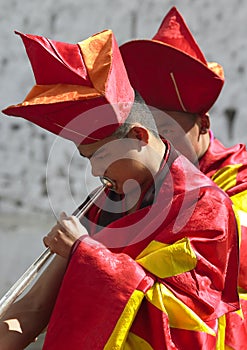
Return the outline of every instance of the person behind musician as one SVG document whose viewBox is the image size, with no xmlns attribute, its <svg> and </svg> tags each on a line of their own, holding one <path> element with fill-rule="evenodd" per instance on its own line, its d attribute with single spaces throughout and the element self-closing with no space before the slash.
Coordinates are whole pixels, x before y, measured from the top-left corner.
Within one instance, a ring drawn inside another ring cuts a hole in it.
<svg viewBox="0 0 247 350">
<path fill-rule="evenodd" d="M 226 318 L 226 345 L 232 349 L 239 350 L 246 347 L 247 335 L 247 226 L 246 218 L 247 208 L 247 153 L 245 144 L 237 144 L 227 149 L 215 136 L 210 128 L 210 116 L 209 111 L 219 96 L 224 83 L 224 74 L 222 66 L 215 62 L 208 62 L 200 49 L 182 16 L 176 7 L 172 7 L 165 16 L 156 34 L 152 40 L 135 40 L 127 42 L 120 47 L 132 86 L 140 92 L 146 103 L 154 108 L 154 114 L 159 133 L 163 137 L 170 140 L 177 149 L 195 164 L 205 174 L 227 193 L 233 202 L 237 218 L 239 222 L 240 258 L 240 265 L 238 283 L 242 311 L 228 314 Z M 142 57 L 141 61 L 136 57 Z"/>
<path fill-rule="evenodd" d="M 43 349 L 62 350 L 81 348 L 85 350 L 98 349 L 181 349 L 190 348 L 210 350 L 223 347 L 225 314 L 239 309 L 237 286 L 238 256 L 237 227 L 232 205 L 227 195 L 174 148 L 169 141 L 160 138 L 152 114 L 138 93 L 131 87 L 113 32 L 107 29 L 77 44 L 70 44 L 52 41 L 35 35 L 20 34 L 29 56 L 37 83 L 22 103 L 8 107 L 3 112 L 8 115 L 23 117 L 51 132 L 74 142 L 80 154 L 90 161 L 93 176 L 105 177 L 110 185 L 82 219 L 62 213 L 58 222 L 44 238 L 44 244 L 57 254 L 55 259 L 28 293 L 10 307 L 0 325 L 1 350 L 23 349 L 48 325 Z"/>
</svg>

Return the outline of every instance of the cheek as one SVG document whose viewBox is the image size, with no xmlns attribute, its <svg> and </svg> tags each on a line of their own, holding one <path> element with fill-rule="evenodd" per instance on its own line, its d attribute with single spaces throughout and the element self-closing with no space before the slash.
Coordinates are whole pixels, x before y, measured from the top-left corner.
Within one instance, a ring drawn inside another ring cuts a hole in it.
<svg viewBox="0 0 247 350">
<path fill-rule="evenodd" d="M 198 131 L 194 128 L 195 129 L 191 129 L 186 135 L 187 141 L 191 148 L 193 148 L 195 150 L 197 149 L 199 138 L 199 131 Z"/>
<path fill-rule="evenodd" d="M 170 140 L 175 148 L 179 150 L 179 151 L 183 153 L 184 149 L 190 148 L 191 141 L 190 140 L 189 136 L 187 135 L 183 132 L 178 132 L 180 133 L 174 133 L 170 135 L 169 134 L 168 140 Z"/>
<path fill-rule="evenodd" d="M 186 141 L 184 155 L 194 163 L 198 159 L 197 155 L 198 151 L 198 143 L 197 134 L 192 132 L 190 132 L 186 134 Z"/>
<path fill-rule="evenodd" d="M 126 194 L 132 192 L 137 188 L 139 188 L 139 185 L 140 181 L 138 177 L 140 172 L 140 168 L 138 164 L 137 165 L 135 161 L 129 160 L 118 160 L 120 161 L 116 161 L 109 166 L 107 170 L 106 175 L 113 179 L 116 183 L 117 187 L 117 189 L 116 189 L 118 193 L 124 193 Z"/>
<path fill-rule="evenodd" d="M 176 135 L 174 134 L 170 139 L 170 140 L 175 148 L 189 159 L 194 162 L 194 161 L 196 158 L 196 145 L 197 145 L 193 136 L 189 133 L 185 134 L 186 133 L 181 133 Z"/>
<path fill-rule="evenodd" d="M 121 160 L 117 161 L 110 166 L 107 171 L 106 175 L 110 177 L 115 180 L 118 184 L 118 185 L 121 189 L 125 183 L 126 187 L 128 183 L 128 190 L 135 188 L 138 184 L 142 186 L 142 184 L 149 180 L 150 176 L 149 171 L 148 173 L 147 169 L 144 164 L 143 164 L 139 161 L 131 159 L 127 160 Z M 130 180 L 132 181 L 127 181 Z"/>
<path fill-rule="evenodd" d="M 135 172 L 139 165 L 137 164 L 139 163 L 134 160 L 130 159 L 120 159 L 122 160 L 117 160 L 110 164 L 107 170 L 108 173 L 115 174 L 119 178 L 128 178 L 135 173 Z"/>
</svg>

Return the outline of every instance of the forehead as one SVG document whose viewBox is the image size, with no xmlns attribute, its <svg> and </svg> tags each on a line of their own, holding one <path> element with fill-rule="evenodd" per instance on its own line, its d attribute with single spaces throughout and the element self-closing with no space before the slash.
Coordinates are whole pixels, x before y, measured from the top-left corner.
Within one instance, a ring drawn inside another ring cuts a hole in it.
<svg viewBox="0 0 247 350">
<path fill-rule="evenodd" d="M 189 130 L 195 124 L 197 116 L 196 114 L 180 112 L 172 111 L 161 111 L 156 113 L 155 118 L 156 123 L 158 128 L 162 126 L 166 126 L 181 127 L 185 130 Z"/>
</svg>

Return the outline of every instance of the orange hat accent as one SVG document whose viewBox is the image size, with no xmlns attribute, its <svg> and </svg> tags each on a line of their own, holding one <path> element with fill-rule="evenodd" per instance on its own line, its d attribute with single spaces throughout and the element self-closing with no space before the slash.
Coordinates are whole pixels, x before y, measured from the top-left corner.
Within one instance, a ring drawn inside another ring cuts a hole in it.
<svg viewBox="0 0 247 350">
<path fill-rule="evenodd" d="M 111 135 L 128 117 L 134 98 L 134 91 L 130 84 L 116 40 L 111 30 L 104 30 L 77 44 L 72 44 L 50 40 L 44 37 L 16 32 L 22 39 L 31 64 L 37 85 L 33 87 L 22 103 L 10 106 L 2 111 L 6 114 L 24 118 L 51 132 L 80 144 L 92 143 Z"/>
<path fill-rule="evenodd" d="M 218 63 L 208 63 L 179 12 L 177 11 L 176 7 L 172 7 L 164 19 L 157 33 L 152 40 L 133 40 L 122 45 L 120 48 L 132 86 L 141 94 L 147 104 L 163 110 L 172 111 L 180 111 L 194 113 L 205 113 L 210 109 L 218 97 L 223 86 L 224 82 L 224 76 L 223 69 Z"/>
</svg>

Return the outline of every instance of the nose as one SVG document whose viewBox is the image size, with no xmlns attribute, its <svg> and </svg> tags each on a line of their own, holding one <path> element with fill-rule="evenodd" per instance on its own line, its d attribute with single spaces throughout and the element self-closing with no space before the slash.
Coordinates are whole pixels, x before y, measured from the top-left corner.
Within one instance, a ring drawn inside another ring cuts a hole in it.
<svg viewBox="0 0 247 350">
<path fill-rule="evenodd" d="M 104 159 L 100 159 L 92 157 L 90 160 L 91 167 L 91 171 L 92 175 L 96 177 L 103 176 L 106 170 L 106 166 L 104 161 L 102 160 Z"/>
</svg>

